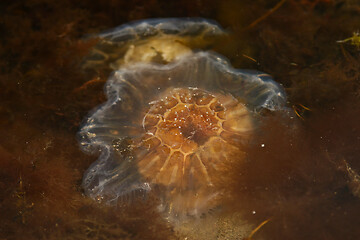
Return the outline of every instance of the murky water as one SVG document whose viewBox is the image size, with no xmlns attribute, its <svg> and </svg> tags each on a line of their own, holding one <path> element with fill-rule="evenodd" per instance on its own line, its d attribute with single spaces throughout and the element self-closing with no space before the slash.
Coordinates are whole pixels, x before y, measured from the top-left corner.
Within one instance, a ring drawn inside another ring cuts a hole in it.
<svg viewBox="0 0 360 240">
<path fill-rule="evenodd" d="M 6 239 L 220 239 L 337 239 L 357 239 L 360 235 L 357 224 L 360 213 L 360 174 L 359 79 L 360 61 L 359 38 L 352 34 L 359 29 L 360 5 L 355 1 L 348 0 L 268 1 L 183 1 L 171 2 L 158 0 L 129 2 L 113 1 L 102 3 L 64 1 L 60 3 L 44 0 L 30 0 L 16 3 L 8 1 L 1 2 L 0 75 L 0 237 Z M 221 185 L 224 192 L 221 207 L 214 209 L 204 217 L 179 225 L 170 224 L 158 212 L 159 199 L 151 193 L 146 201 L 141 200 L 112 207 L 97 203 L 83 194 L 81 183 L 84 172 L 97 157 L 85 154 L 80 150 L 76 135 L 83 120 L 91 109 L 107 100 L 102 89 L 111 70 L 105 67 L 83 72 L 81 66 L 83 58 L 97 42 L 84 40 L 84 36 L 117 26 L 132 20 L 158 17 L 195 17 L 213 18 L 231 33 L 230 37 L 208 47 L 228 58 L 235 68 L 254 69 L 268 73 L 285 88 L 288 99 L 286 112 L 265 114 L 255 139 L 246 149 L 246 162 L 231 165 L 223 173 Z"/>
</svg>

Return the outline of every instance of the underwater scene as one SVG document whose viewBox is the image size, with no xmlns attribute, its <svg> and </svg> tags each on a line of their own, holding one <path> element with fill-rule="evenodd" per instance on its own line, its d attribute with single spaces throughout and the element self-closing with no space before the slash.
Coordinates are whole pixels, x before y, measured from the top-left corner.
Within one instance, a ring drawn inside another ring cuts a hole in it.
<svg viewBox="0 0 360 240">
<path fill-rule="evenodd" d="M 3 0 L 0 6 L 0 239 L 100 239 L 104 240 L 137 239 L 221 240 L 314 239 L 360 239 L 360 2 L 356 0 L 185 0 L 171 1 L 157 0 L 65 1 L 37 0 L 11 1 Z"/>
</svg>

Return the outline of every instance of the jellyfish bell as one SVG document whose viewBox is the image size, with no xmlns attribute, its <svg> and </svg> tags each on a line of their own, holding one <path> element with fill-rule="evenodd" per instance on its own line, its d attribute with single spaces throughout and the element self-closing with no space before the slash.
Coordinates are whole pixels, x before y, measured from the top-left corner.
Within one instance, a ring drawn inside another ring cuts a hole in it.
<svg viewBox="0 0 360 240">
<path fill-rule="evenodd" d="M 194 49 L 204 49 L 208 48 L 227 33 L 215 22 L 210 20 L 199 18 L 165 18 L 163 19 L 151 19 L 136 21 L 107 31 L 92 37 L 98 38 L 98 42 L 84 61 L 82 65 L 83 69 L 95 69 L 101 67 L 109 67 L 113 70 L 117 70 L 121 66 L 131 64 L 138 62 L 155 62 L 164 64 L 176 60 L 185 55 L 191 54 Z"/>
<path fill-rule="evenodd" d="M 92 153 L 98 151 L 102 153 L 86 172 L 83 179 L 83 188 L 90 197 L 110 203 L 115 203 L 130 196 L 143 195 L 154 189 L 161 189 L 157 193 L 161 202 L 158 209 L 168 218 L 174 220 L 184 219 L 190 216 L 198 217 L 219 204 L 217 199 L 222 193 L 219 185 L 224 174 L 234 161 L 244 161 L 246 154 L 243 146 L 250 142 L 258 123 L 257 118 L 262 109 L 275 110 L 283 108 L 286 100 L 285 94 L 280 85 L 273 81 L 269 75 L 259 72 L 238 70 L 231 67 L 225 58 L 213 52 L 196 52 L 182 57 L 167 64 L 144 63 L 130 64 L 114 72 L 107 82 L 105 89 L 108 98 L 107 102 L 93 111 L 82 126 L 79 133 L 80 143 L 83 150 Z"/>
</svg>

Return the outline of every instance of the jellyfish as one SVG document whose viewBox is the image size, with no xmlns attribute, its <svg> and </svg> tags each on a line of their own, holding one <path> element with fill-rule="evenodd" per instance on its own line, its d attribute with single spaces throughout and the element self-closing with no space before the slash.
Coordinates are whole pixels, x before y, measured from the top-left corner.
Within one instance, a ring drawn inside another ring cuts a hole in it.
<svg viewBox="0 0 360 240">
<path fill-rule="evenodd" d="M 82 65 L 83 69 L 92 69 L 102 67 L 108 67 L 113 70 L 117 70 L 121 66 L 132 64 L 138 62 L 156 62 L 165 64 L 177 59 L 185 55 L 191 54 L 193 49 L 203 49 L 210 48 L 212 44 L 226 36 L 227 32 L 218 24 L 214 21 L 201 18 L 168 18 L 164 19 L 151 19 L 136 21 L 121 26 L 104 32 L 95 36 L 90 36 L 97 38 L 98 42 L 92 50 L 88 57 L 86 57 Z"/>
<path fill-rule="evenodd" d="M 119 201 L 127 201 L 140 196 L 145 196 L 151 191 L 155 191 L 161 201 L 158 208 L 170 221 L 201 216 L 211 209 L 218 207 L 218 199 L 222 192 L 218 186 L 226 170 L 236 161 L 244 161 L 246 157 L 244 146 L 249 143 L 258 125 L 260 113 L 265 109 L 275 111 L 284 108 L 286 97 L 282 87 L 267 74 L 257 71 L 233 69 L 226 58 L 212 51 L 194 51 L 190 49 L 188 53 L 176 52 L 165 64 L 142 57 L 135 63 L 126 62 L 111 74 L 105 86 L 107 101 L 91 112 L 82 125 L 78 135 L 81 147 L 85 152 L 101 154 L 84 174 L 83 183 L 85 194 L 96 200 L 116 205 Z M 209 22 L 197 19 L 193 22 L 189 20 L 163 20 L 137 22 L 133 27 L 125 26 L 106 36 L 120 35 L 126 41 L 131 38 L 127 36 L 128 32 L 137 32 L 138 27 L 145 33 L 149 27 L 151 34 L 154 29 L 162 29 L 160 40 L 168 33 L 174 33 L 191 38 L 193 32 L 199 33 L 199 23 L 208 27 Z M 120 57 L 122 62 L 126 60 L 125 54 Z M 201 36 L 205 36 L 204 30 L 200 30 Z M 146 45 L 147 37 L 141 45 Z M 149 41 L 153 41 L 157 38 L 151 37 Z M 171 52 L 171 47 L 165 51 Z M 179 49 L 175 45 L 175 52 Z M 212 33 L 217 31 L 217 26 Z"/>
</svg>

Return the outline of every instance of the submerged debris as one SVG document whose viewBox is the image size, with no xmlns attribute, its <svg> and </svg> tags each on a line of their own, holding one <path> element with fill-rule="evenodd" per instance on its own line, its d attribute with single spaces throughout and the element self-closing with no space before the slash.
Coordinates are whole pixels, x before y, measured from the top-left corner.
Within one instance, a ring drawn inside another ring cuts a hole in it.
<svg viewBox="0 0 360 240">
<path fill-rule="evenodd" d="M 344 43 L 349 42 L 359 50 L 360 50 L 360 33 L 358 32 L 354 32 L 352 37 L 350 37 L 346 39 L 337 41 L 339 43 Z"/>
</svg>

